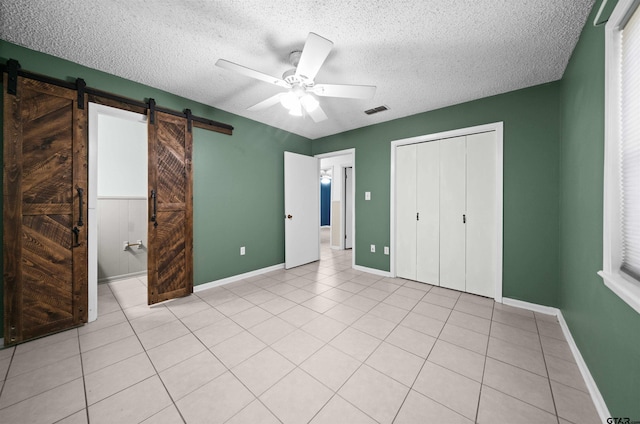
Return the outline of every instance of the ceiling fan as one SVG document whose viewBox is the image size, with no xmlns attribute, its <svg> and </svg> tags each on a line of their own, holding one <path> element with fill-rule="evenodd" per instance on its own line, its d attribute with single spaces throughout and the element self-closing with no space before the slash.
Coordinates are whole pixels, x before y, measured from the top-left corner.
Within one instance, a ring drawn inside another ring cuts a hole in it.
<svg viewBox="0 0 640 424">
<path fill-rule="evenodd" d="M 248 108 L 251 111 L 263 110 L 280 102 L 293 116 L 302 116 L 304 112 L 316 122 L 326 120 L 327 116 L 320 106 L 318 100 L 313 96 L 361 99 L 368 99 L 374 97 L 376 86 L 359 85 L 315 84 L 314 79 L 328 55 L 333 45 L 332 42 L 314 33 L 309 33 L 302 51 L 297 50 L 290 53 L 289 58 L 291 64 L 294 68 L 286 71 L 280 79 L 249 68 L 221 59 L 216 62 L 217 66 L 287 89 L 287 91 L 275 95 Z"/>
</svg>

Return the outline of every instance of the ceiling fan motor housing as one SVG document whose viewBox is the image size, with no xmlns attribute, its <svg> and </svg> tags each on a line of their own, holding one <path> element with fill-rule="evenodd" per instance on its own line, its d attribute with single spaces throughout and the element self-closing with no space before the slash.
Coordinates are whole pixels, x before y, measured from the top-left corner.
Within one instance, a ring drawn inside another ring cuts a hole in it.
<svg viewBox="0 0 640 424">
<path fill-rule="evenodd" d="M 282 76 L 282 79 L 293 87 L 297 85 L 303 87 L 304 89 L 312 87 L 314 85 L 314 81 L 308 78 L 303 75 L 296 75 L 296 69 L 295 68 L 285 71 Z"/>
</svg>

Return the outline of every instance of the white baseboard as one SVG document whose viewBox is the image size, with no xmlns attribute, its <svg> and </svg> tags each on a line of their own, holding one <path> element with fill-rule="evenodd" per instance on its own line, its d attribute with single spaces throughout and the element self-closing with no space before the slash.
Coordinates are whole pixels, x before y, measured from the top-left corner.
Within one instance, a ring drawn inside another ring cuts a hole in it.
<svg viewBox="0 0 640 424">
<path fill-rule="evenodd" d="M 284 269 L 284 263 L 264 268 L 251 271 L 246 273 L 240 274 L 206 283 L 194 286 L 194 292 L 198 292 L 215 287 L 221 286 L 227 284 L 244 279 L 252 277 L 274 271 Z"/>
<path fill-rule="evenodd" d="M 607 419 L 611 417 L 611 415 L 605 402 L 598 388 L 596 383 L 591 374 L 586 363 L 579 350 L 574 340 L 561 311 L 560 310 L 557 317 L 577 364 L 584 379 L 592 399 L 602 422 L 608 422 Z"/>
<path fill-rule="evenodd" d="M 103 278 L 98 280 L 98 284 L 114 282 L 116 281 L 128 279 L 143 276 L 147 276 L 148 273 L 146 269 L 145 270 L 132 273 L 124 274 L 116 276 L 108 277 Z"/>
<path fill-rule="evenodd" d="M 561 312 L 558 308 L 550 307 L 532 303 L 510 298 L 503 298 L 502 303 L 506 305 L 521 308 L 548 315 L 558 316 Z"/>
<path fill-rule="evenodd" d="M 606 422 L 611 415 L 605 402 L 589 370 L 587 365 L 578 348 L 560 309 L 507 298 L 503 298 L 503 304 L 530 310 L 536 312 L 556 316 L 562 329 L 564 335 L 570 347 L 572 353 L 582 375 L 592 400 L 602 422 Z"/>
<path fill-rule="evenodd" d="M 372 268 L 362 266 L 358 265 L 353 265 L 353 269 L 364 272 L 385 277 L 392 277 L 391 273 L 387 271 L 384 271 Z"/>
</svg>

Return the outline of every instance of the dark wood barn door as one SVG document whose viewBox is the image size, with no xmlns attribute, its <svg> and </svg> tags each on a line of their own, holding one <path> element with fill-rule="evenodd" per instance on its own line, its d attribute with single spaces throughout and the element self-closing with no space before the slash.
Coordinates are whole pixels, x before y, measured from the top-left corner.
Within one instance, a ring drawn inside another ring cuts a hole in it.
<svg viewBox="0 0 640 424">
<path fill-rule="evenodd" d="M 187 119 L 159 112 L 149 111 L 149 189 L 150 193 L 148 239 L 148 303 L 152 304 L 178 297 L 186 296 L 193 292 L 193 262 L 192 258 L 193 240 L 192 195 L 192 134 L 188 129 Z"/>
<path fill-rule="evenodd" d="M 3 209 L 4 231 L 3 238 L 5 323 L 4 332 L 5 345 L 11 345 L 82 324 L 87 318 L 87 200 L 87 157 L 86 100 L 78 107 L 78 95 L 75 91 L 18 76 L 16 95 L 6 94 L 7 77 L 4 73 L 4 158 Z"/>
</svg>

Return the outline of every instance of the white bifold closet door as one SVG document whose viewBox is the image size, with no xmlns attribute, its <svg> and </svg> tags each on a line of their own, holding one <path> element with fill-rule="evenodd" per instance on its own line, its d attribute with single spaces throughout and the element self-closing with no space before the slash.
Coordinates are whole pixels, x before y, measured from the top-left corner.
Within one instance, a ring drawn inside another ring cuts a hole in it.
<svg viewBox="0 0 640 424">
<path fill-rule="evenodd" d="M 396 151 L 396 177 L 397 219 L 397 251 L 401 252 L 397 258 L 396 264 L 398 277 L 439 285 L 439 249 L 439 218 L 440 214 L 439 199 L 440 162 L 439 157 L 440 141 L 407 145 L 398 147 Z"/>
<path fill-rule="evenodd" d="M 396 247 L 398 254 L 396 258 L 396 273 L 399 277 L 417 281 L 417 243 L 416 223 L 417 203 L 416 195 L 417 191 L 416 176 L 416 157 L 417 143 L 398 147 L 396 151 L 396 235 Z"/>
<path fill-rule="evenodd" d="M 440 263 L 439 259 L 440 221 L 440 201 L 439 197 L 440 185 L 440 162 L 439 158 L 441 145 L 440 141 L 417 144 L 416 159 L 417 163 L 416 178 L 417 186 L 416 203 L 417 209 L 416 232 L 416 257 L 421 259 L 416 261 L 416 281 L 437 285 L 439 284 Z"/>
<path fill-rule="evenodd" d="M 487 132 L 467 136 L 467 158 L 466 181 L 467 192 L 466 209 L 466 291 L 472 293 L 491 297 L 495 297 L 495 287 L 497 276 L 498 235 L 497 208 L 497 198 L 498 194 L 496 189 L 497 171 L 497 141 L 495 132 Z"/>
<path fill-rule="evenodd" d="M 497 273 L 497 241 L 498 225 L 497 219 L 496 164 L 497 143 L 495 131 L 402 146 L 396 148 L 396 275 L 400 277 L 494 298 Z"/>
<path fill-rule="evenodd" d="M 440 285 L 447 288 L 464 291 L 466 286 L 465 280 L 466 246 L 465 224 L 466 196 L 466 137 L 462 136 L 441 141 L 440 154 Z M 419 262 L 424 259 L 418 258 Z"/>
</svg>

